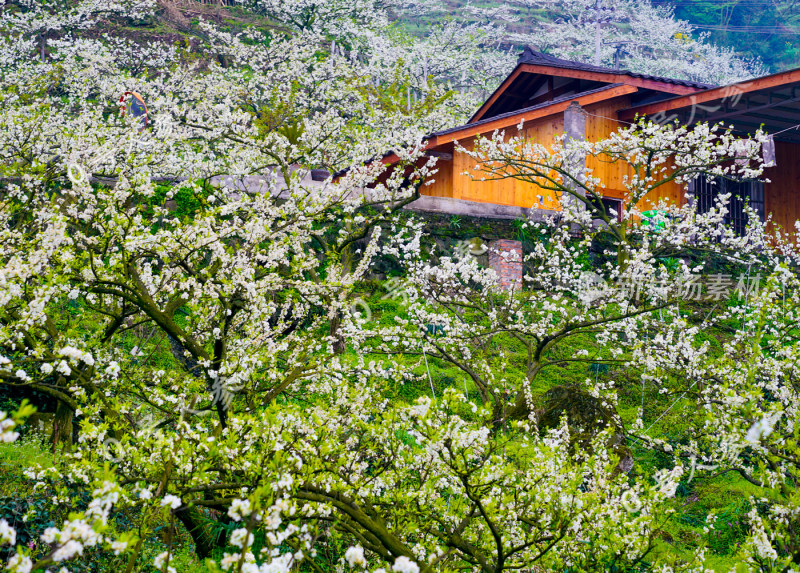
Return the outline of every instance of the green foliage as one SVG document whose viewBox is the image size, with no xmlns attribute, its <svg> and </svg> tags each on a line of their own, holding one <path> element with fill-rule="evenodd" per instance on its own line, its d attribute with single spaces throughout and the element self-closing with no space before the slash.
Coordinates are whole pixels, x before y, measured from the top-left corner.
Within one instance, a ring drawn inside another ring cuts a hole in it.
<svg viewBox="0 0 800 573">
<path fill-rule="evenodd" d="M 376 100 L 378 107 L 388 113 L 397 114 L 412 117 L 422 117 L 427 113 L 438 108 L 454 97 L 454 92 L 448 91 L 439 94 L 432 91 L 425 92 L 420 95 L 414 86 L 414 79 L 398 72 L 392 82 L 377 86 L 363 86 L 359 88 L 363 97 Z"/>
<path fill-rule="evenodd" d="M 702 27 L 715 28 L 708 31 L 713 42 L 730 47 L 750 57 L 760 57 L 772 71 L 779 71 L 797 66 L 800 61 L 797 54 L 800 49 L 796 34 L 786 33 L 792 28 L 800 25 L 800 5 L 794 0 L 776 0 L 775 2 L 753 3 L 735 1 L 717 2 L 686 2 L 676 3 L 676 16 Z"/>
<path fill-rule="evenodd" d="M 523 243 L 527 241 L 529 237 L 528 224 L 527 220 L 521 219 L 516 219 L 512 222 L 515 232 L 515 238 Z"/>
<path fill-rule="evenodd" d="M 0 517 L 17 530 L 17 543 L 35 550 L 39 546 L 38 555 L 46 554 L 46 548 L 42 548 L 39 539 L 46 528 L 55 526 L 64 515 L 54 511 L 52 501 L 48 495 L 40 493 L 29 492 L 24 496 L 18 494 L 14 495 L 5 494 L 6 485 L 4 482 L 0 495 Z M 0 560 L 6 561 L 10 553 L 10 547 L 0 547 Z"/>
</svg>

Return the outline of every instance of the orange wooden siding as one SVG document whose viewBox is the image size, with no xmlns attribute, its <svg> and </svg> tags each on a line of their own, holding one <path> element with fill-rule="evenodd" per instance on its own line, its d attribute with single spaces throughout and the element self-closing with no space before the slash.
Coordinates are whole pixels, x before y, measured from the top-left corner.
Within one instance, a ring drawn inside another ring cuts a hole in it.
<svg viewBox="0 0 800 573">
<path fill-rule="evenodd" d="M 481 172 L 473 170 L 477 162 L 464 153 L 454 152 L 452 162 L 439 161 L 440 172 L 434 177 L 435 183 L 422 189 L 423 194 L 428 195 L 504 205 L 555 210 L 561 209 L 554 193 L 531 183 L 512 178 L 500 180 L 480 180 Z M 630 106 L 629 96 L 625 96 L 587 106 L 586 135 L 588 141 L 599 141 L 607 138 L 621 125 L 613 119 L 619 110 Z M 589 156 L 586 164 L 607 187 L 601 192 L 606 197 L 625 198 L 624 176 L 631 173 L 629 166 L 618 162 L 613 163 Z M 544 118 L 525 122 L 522 135 L 546 146 L 553 145 L 557 137 L 564 132 L 563 114 L 559 113 Z M 647 197 L 639 209 L 646 210 L 663 198 L 673 202 L 681 202 L 683 195 L 681 187 L 671 184 L 662 187 Z M 518 135 L 517 127 L 509 127 L 505 131 L 506 139 Z M 475 139 L 471 137 L 459 142 L 467 149 L 472 149 Z M 492 133 L 487 131 L 484 136 L 491 137 Z"/>
<path fill-rule="evenodd" d="M 453 162 L 453 198 L 465 200 L 531 208 L 537 205 L 541 208 L 550 209 L 558 208 L 553 192 L 542 189 L 536 185 L 513 178 L 498 180 L 480 180 L 483 175 L 481 171 L 475 171 L 476 161 L 464 153 L 456 153 Z M 523 129 L 523 135 L 536 141 L 551 145 L 554 141 L 556 136 L 563 132 L 563 117 L 559 115 L 526 123 Z M 518 135 L 517 128 L 510 128 L 505 131 L 507 139 Z M 472 149 L 475 140 L 471 139 L 461 143 L 465 148 Z M 465 174 L 470 173 L 473 177 Z"/>
<path fill-rule="evenodd" d="M 595 142 L 607 139 L 616 131 L 625 126 L 614 119 L 620 109 L 627 109 L 630 105 L 629 97 L 625 97 L 587 107 L 586 136 L 588 141 Z M 631 177 L 635 171 L 625 162 L 617 162 L 613 163 L 602 157 L 588 157 L 587 162 L 587 168 L 592 169 L 593 176 L 598 177 L 606 187 L 602 191 L 602 196 L 625 199 L 627 195 L 625 183 L 625 177 Z M 646 211 L 659 203 L 662 199 L 673 204 L 681 204 L 684 194 L 683 187 L 673 183 L 669 183 L 660 187 L 646 196 L 638 207 L 640 211 Z"/>
<path fill-rule="evenodd" d="M 436 166 L 437 172 L 420 191 L 420 194 L 438 197 L 453 197 L 454 160 L 438 159 Z M 444 147 L 441 151 L 444 153 L 453 153 L 453 144 Z"/>
<path fill-rule="evenodd" d="M 553 146 L 557 137 L 564 133 L 564 121 L 563 114 L 558 115 L 526 124 L 523 129 L 524 136 L 530 140 L 541 143 L 549 148 Z M 522 181 L 517 181 L 517 195 L 521 202 L 517 204 L 526 207 L 531 207 L 552 210 L 559 210 L 560 206 L 553 191 L 544 189 L 536 185 Z"/>
<path fill-rule="evenodd" d="M 586 122 L 586 140 L 592 142 L 601 141 L 608 138 L 611 134 L 618 130 L 621 125 L 614 119 L 619 109 L 630 107 L 630 97 L 625 97 L 609 102 L 603 102 L 584 109 L 587 113 Z M 587 160 L 587 168 L 591 170 L 592 175 L 599 178 L 605 185 L 603 192 L 605 196 L 623 199 L 625 196 L 624 177 L 632 172 L 627 165 L 618 162 L 612 163 L 601 157 L 597 158 L 589 156 Z"/>
</svg>

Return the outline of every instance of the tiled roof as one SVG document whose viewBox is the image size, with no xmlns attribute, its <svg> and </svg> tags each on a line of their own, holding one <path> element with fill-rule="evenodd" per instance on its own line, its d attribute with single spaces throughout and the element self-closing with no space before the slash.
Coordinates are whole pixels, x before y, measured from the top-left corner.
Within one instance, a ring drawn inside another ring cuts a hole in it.
<svg viewBox="0 0 800 573">
<path fill-rule="evenodd" d="M 473 122 L 460 126 L 433 133 L 425 138 L 428 139 L 438 136 L 450 134 L 467 128 L 497 121 L 497 120 L 537 110 L 546 108 L 555 104 L 571 101 L 583 96 L 599 93 L 624 85 L 620 83 L 606 85 L 592 90 L 579 93 L 565 95 L 540 104 L 512 111 L 481 120 Z"/>
<path fill-rule="evenodd" d="M 660 77 L 637 73 L 627 70 L 617 70 L 569 60 L 562 59 L 536 50 L 527 46 L 519 57 L 518 64 L 528 64 L 545 66 L 610 74 L 621 74 L 636 78 L 647 79 L 667 83 L 702 89 L 706 89 L 716 87 L 715 85 L 677 79 Z"/>
</svg>

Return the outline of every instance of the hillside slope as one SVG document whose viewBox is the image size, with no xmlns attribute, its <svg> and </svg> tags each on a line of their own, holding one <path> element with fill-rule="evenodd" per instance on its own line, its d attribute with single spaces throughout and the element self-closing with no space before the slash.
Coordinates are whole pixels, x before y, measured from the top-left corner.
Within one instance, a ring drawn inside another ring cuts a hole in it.
<svg viewBox="0 0 800 573">
<path fill-rule="evenodd" d="M 713 43 L 733 49 L 745 57 L 758 58 L 773 72 L 800 66 L 800 0 L 730 0 L 726 1 L 706 0 L 653 0 L 653 5 L 673 7 L 677 18 L 688 22 L 694 26 L 696 34 L 706 34 Z M 523 2 L 512 3 L 511 14 L 518 20 L 507 27 L 513 31 L 524 33 L 535 33 L 539 23 L 559 18 L 559 0 L 540 2 L 537 6 L 522 6 Z M 465 0 L 441 0 L 441 9 L 406 23 L 413 30 L 429 25 L 433 19 L 450 17 L 469 19 L 468 6 L 491 8 L 510 4 L 501 0 L 482 0 L 476 3 Z"/>
<path fill-rule="evenodd" d="M 675 0 L 669 3 L 674 5 L 676 17 L 689 21 L 699 29 L 708 32 L 713 41 L 722 45 L 729 46 L 746 55 L 759 56 L 774 72 L 800 66 L 800 3 L 796 0 L 739 0 L 722 2 L 705 0 Z"/>
</svg>

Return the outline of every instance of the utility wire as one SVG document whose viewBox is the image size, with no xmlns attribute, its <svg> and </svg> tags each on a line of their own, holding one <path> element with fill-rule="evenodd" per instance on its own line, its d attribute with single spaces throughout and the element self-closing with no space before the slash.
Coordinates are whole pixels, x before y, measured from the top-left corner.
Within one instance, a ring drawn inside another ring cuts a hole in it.
<svg viewBox="0 0 800 573">
<path fill-rule="evenodd" d="M 680 396 L 642 433 L 642 436 L 646 435 L 649 430 L 657 423 L 697 384 L 696 380 L 684 393 Z M 640 436 L 631 446 L 632 447 L 642 439 Z"/>
</svg>

